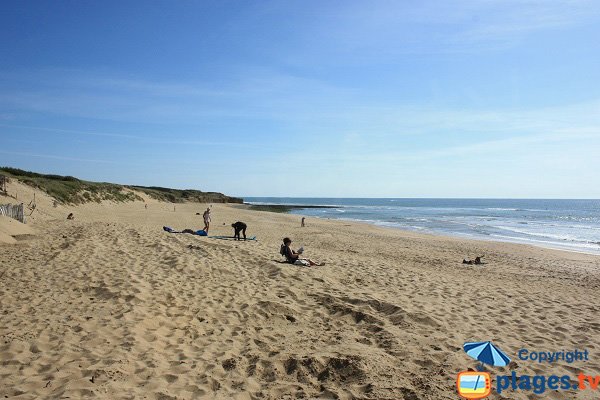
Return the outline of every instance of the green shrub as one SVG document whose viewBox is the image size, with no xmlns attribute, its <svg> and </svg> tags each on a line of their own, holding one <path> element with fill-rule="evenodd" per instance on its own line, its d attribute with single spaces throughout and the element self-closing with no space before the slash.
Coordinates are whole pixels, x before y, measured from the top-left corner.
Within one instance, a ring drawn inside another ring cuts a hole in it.
<svg viewBox="0 0 600 400">
<path fill-rule="evenodd" d="M 119 202 L 142 201 L 143 199 L 131 189 L 143 192 L 152 198 L 161 201 L 176 203 L 181 203 L 186 201 L 223 203 L 227 202 L 242 203 L 242 199 L 230 197 L 219 193 L 198 191 L 189 189 L 182 190 L 159 187 L 125 186 L 115 184 L 83 181 L 71 176 L 63 176 L 51 174 L 41 174 L 10 167 L 0 167 L 0 173 L 16 179 L 28 185 L 43 191 L 60 202 L 66 204 L 80 204 L 90 202 L 100 202 L 104 200 Z"/>
</svg>

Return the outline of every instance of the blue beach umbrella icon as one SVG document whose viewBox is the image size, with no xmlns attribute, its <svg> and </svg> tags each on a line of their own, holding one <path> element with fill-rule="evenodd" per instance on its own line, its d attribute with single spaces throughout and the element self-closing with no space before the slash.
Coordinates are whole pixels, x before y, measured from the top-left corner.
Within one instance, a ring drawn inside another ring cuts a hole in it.
<svg viewBox="0 0 600 400">
<path fill-rule="evenodd" d="M 494 366 L 506 366 L 511 362 L 510 358 L 489 341 L 484 342 L 468 342 L 463 345 L 464 351 L 471 357 L 479 361 L 483 364 L 486 364 Z"/>
</svg>

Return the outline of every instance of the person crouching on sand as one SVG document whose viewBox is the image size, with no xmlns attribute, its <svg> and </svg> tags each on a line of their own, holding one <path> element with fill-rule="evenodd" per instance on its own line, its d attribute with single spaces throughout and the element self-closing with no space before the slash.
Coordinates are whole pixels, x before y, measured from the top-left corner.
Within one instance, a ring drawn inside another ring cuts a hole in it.
<svg viewBox="0 0 600 400">
<path fill-rule="evenodd" d="M 247 226 L 244 222 L 238 221 L 237 222 L 231 225 L 234 229 L 234 239 L 241 240 L 240 237 L 240 231 L 243 235 L 244 240 L 246 240 L 246 230 Z"/>
<path fill-rule="evenodd" d="M 292 241 L 287 237 L 283 239 L 283 244 L 281 248 L 281 254 L 285 256 L 288 263 L 296 265 L 313 266 L 320 266 L 325 264 L 323 263 L 317 263 L 307 258 L 300 258 L 301 252 L 297 252 L 291 249 L 290 245 Z"/>
</svg>

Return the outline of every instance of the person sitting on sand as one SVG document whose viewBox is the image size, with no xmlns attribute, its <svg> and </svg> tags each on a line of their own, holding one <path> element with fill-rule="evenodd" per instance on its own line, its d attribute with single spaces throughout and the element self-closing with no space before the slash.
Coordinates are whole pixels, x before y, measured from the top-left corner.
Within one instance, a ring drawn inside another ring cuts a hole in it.
<svg viewBox="0 0 600 400">
<path fill-rule="evenodd" d="M 292 241 L 287 237 L 283 239 L 283 244 L 281 249 L 281 253 L 285 256 L 288 263 L 296 265 L 313 266 L 320 266 L 325 264 L 323 263 L 317 263 L 307 258 L 300 258 L 301 252 L 297 252 L 291 249 L 290 245 Z"/>
<path fill-rule="evenodd" d="M 247 226 L 244 222 L 237 221 L 237 222 L 231 225 L 234 229 L 234 239 L 241 240 L 240 237 L 240 232 L 242 232 L 245 241 L 246 239 L 246 230 Z"/>
</svg>

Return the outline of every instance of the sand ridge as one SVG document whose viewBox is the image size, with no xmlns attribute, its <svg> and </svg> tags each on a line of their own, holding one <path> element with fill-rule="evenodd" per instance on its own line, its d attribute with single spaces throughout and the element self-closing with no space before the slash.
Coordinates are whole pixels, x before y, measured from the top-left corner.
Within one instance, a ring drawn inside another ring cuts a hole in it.
<svg viewBox="0 0 600 400">
<path fill-rule="evenodd" d="M 238 206 L 213 205 L 212 235 L 233 235 L 230 224 L 240 219 L 249 225 L 248 234 L 258 236 L 258 242 L 226 241 L 161 231 L 164 227 L 201 229 L 202 204 L 176 205 L 152 202 L 146 210 L 141 202 L 123 204 L 91 204 L 73 208 L 47 209 L 33 223 L 38 235 L 32 239 L 12 245 L 0 245 L 0 301 L 2 305 L 0 331 L 0 396 L 23 399 L 45 398 L 254 399 L 336 398 L 343 399 L 455 399 L 455 374 L 476 365 L 460 350 L 463 343 L 470 340 L 492 340 L 513 356 L 522 347 L 552 350 L 586 347 L 593 355 L 584 367 L 587 372 L 600 371 L 600 324 L 597 319 L 600 257 L 533 248 L 529 246 L 472 241 L 417 234 L 340 221 L 309 219 L 303 229 L 297 216 L 250 211 Z M 294 248 L 305 246 L 307 256 L 327 263 L 324 267 L 310 268 L 281 264 L 278 249 L 284 235 L 292 238 Z M 575 368 L 565 363 L 549 365 L 518 362 L 504 372 L 517 368 L 518 373 L 573 374 Z M 464 266 L 461 258 L 485 254 L 485 266 Z M 528 399 L 528 393 L 509 392 L 494 398 Z M 566 398 L 564 393 L 552 392 L 546 398 Z M 66 211 L 74 212 L 76 220 L 66 221 Z M 582 391 L 577 399 L 596 398 Z"/>
</svg>

